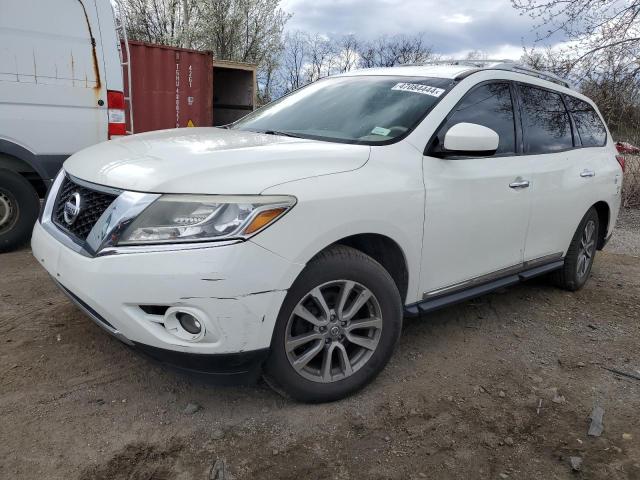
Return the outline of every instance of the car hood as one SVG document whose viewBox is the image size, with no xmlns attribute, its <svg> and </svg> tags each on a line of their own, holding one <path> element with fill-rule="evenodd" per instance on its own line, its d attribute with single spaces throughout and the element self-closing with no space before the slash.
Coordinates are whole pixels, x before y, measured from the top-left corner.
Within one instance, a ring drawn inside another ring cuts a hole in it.
<svg viewBox="0 0 640 480">
<path fill-rule="evenodd" d="M 121 189 L 159 193 L 256 194 L 274 185 L 305 178 L 342 172 L 357 169 L 367 162 L 370 150 L 369 146 L 334 143 L 210 127 L 167 130 L 145 133 L 108 141 L 85 149 L 71 156 L 64 164 L 64 169 L 73 176 L 91 182 Z"/>
</svg>

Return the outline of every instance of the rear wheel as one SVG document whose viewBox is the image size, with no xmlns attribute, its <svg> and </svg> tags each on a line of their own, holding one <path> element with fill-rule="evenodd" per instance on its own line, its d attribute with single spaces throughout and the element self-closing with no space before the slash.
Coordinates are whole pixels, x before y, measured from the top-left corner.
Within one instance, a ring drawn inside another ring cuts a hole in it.
<svg viewBox="0 0 640 480">
<path fill-rule="evenodd" d="M 360 251 L 344 246 L 335 246 L 320 254 L 310 262 L 288 292 L 278 317 L 273 337 L 270 356 L 265 367 L 265 379 L 278 391 L 305 402 L 320 402 L 338 400 L 356 391 L 371 381 L 388 362 L 400 334 L 402 321 L 402 306 L 397 287 L 388 273 L 380 264 Z"/>
<path fill-rule="evenodd" d="M 597 249 L 597 241 L 599 237 L 599 218 L 595 209 L 591 208 L 582 219 L 568 249 L 563 268 L 554 273 L 554 281 L 560 287 L 566 290 L 575 291 L 583 287 L 589 277 Z"/>
<path fill-rule="evenodd" d="M 40 206 L 39 198 L 33 186 L 22 176 L 12 171 L 0 169 L 0 252 L 12 250 L 26 243 L 30 238 L 33 226 L 38 217 Z"/>
</svg>

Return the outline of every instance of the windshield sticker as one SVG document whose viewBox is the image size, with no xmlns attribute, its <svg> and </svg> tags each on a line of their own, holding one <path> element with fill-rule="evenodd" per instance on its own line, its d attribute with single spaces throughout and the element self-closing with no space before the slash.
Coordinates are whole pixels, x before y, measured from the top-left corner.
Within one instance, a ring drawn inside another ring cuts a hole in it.
<svg viewBox="0 0 640 480">
<path fill-rule="evenodd" d="M 376 126 L 371 132 L 371 134 L 384 136 L 388 136 L 388 135 L 390 132 L 390 130 L 382 127 Z"/>
<path fill-rule="evenodd" d="M 436 97 L 440 97 L 446 90 L 439 88 L 427 85 L 411 83 L 397 83 L 391 90 L 411 92 L 428 95 Z"/>
</svg>

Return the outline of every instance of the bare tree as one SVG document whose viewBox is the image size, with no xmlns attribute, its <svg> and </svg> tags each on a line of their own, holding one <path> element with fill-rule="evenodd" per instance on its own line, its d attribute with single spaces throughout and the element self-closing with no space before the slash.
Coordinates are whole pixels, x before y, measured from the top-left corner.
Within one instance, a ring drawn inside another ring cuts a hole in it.
<svg viewBox="0 0 640 480">
<path fill-rule="evenodd" d="M 487 55 L 484 51 L 477 49 L 476 49 L 467 53 L 466 58 L 466 60 L 485 60 L 489 57 Z"/>
<path fill-rule="evenodd" d="M 257 99 L 259 105 L 263 105 L 272 101 L 277 98 L 282 90 L 279 72 L 281 65 L 282 48 L 271 52 L 267 55 L 257 73 L 257 82 L 258 86 Z"/>
<path fill-rule="evenodd" d="M 358 49 L 359 45 L 358 41 L 354 35 L 350 34 L 343 37 L 337 43 L 337 57 L 335 63 L 335 68 L 338 73 L 345 73 L 357 67 L 359 58 Z"/>
<path fill-rule="evenodd" d="M 558 32 L 564 33 L 573 43 L 567 47 L 571 54 L 571 68 L 578 66 L 583 70 L 591 69 L 596 55 L 607 50 L 623 48 L 637 51 L 640 46 L 640 25 L 637 20 L 640 13 L 640 0 L 511 0 L 514 7 L 536 20 L 540 38 L 548 38 Z"/>
<path fill-rule="evenodd" d="M 416 64 L 423 63 L 429 60 L 433 57 L 432 49 L 424 44 L 424 34 L 419 34 L 412 36 L 405 35 L 387 36 L 381 36 L 371 42 L 364 43 L 359 49 L 360 66 L 364 68 L 379 67 L 389 67 L 402 64 Z"/>
<path fill-rule="evenodd" d="M 335 43 L 325 36 L 318 34 L 311 36 L 307 36 L 307 60 L 306 71 L 307 83 L 312 82 L 332 74 L 337 55 Z"/>
<path fill-rule="evenodd" d="M 212 50 L 217 58 L 261 64 L 272 51 L 281 49 L 284 26 L 289 17 L 279 6 L 281 0 L 198 0 L 198 19 L 196 25 L 196 37 L 199 47 Z"/>
<path fill-rule="evenodd" d="M 258 96 L 259 100 L 272 98 L 275 76 L 283 46 L 283 33 L 285 25 L 290 16 L 279 7 L 281 0 L 117 0 L 117 14 L 127 18 L 128 38 L 173 46 L 211 50 L 217 59 L 232 60 L 258 64 Z"/>
<path fill-rule="evenodd" d="M 542 48 L 523 48 L 523 55 L 521 58 L 521 62 L 537 70 L 550 72 L 562 77 L 567 78 L 571 76 L 572 64 L 572 58 L 565 52 L 555 49 L 550 46 L 546 46 Z"/>
<path fill-rule="evenodd" d="M 354 35 L 332 38 L 320 35 L 311 35 L 298 31 L 288 33 L 285 38 L 281 66 L 281 93 L 286 93 L 326 76 L 349 71 L 355 68 L 389 67 L 394 65 L 424 63 L 434 58 L 431 48 L 424 45 L 423 34 L 412 36 L 403 35 L 391 36 L 382 36 L 370 42 L 361 43 Z"/>
<path fill-rule="evenodd" d="M 428 61 L 432 55 L 432 49 L 424 45 L 424 34 L 419 34 L 414 36 L 400 35 L 393 38 L 389 45 L 389 50 L 392 54 L 391 57 L 396 59 L 394 65 L 401 64 L 419 64 Z"/>
<path fill-rule="evenodd" d="M 116 15 L 126 18 L 128 38 L 167 45 L 191 48 L 191 40 L 192 28 L 190 21 L 196 8 L 196 0 L 116 0 Z"/>
<path fill-rule="evenodd" d="M 303 32 L 297 31 L 293 33 L 289 33 L 285 36 L 283 57 L 281 62 L 282 68 L 283 86 L 282 93 L 286 93 L 299 88 L 306 83 L 304 73 L 307 60 L 307 56 L 308 38 Z"/>
</svg>

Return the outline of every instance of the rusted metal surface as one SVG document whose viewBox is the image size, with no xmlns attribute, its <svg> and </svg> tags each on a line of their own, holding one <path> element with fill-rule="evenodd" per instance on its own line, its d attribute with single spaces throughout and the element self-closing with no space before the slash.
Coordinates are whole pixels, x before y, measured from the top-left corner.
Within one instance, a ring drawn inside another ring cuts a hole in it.
<svg viewBox="0 0 640 480">
<path fill-rule="evenodd" d="M 135 133 L 170 128 L 193 126 L 212 126 L 213 82 L 211 53 L 151 44 L 137 41 L 128 41 L 129 46 L 132 81 L 132 98 L 134 117 Z M 128 95 L 128 82 L 125 75 L 125 91 Z"/>
<path fill-rule="evenodd" d="M 90 21 L 87 13 L 86 8 L 82 0 L 78 0 L 82 8 L 86 22 L 91 43 L 93 64 L 93 67 L 96 80 L 96 84 L 94 88 L 98 93 L 101 88 L 101 78 L 98 59 L 96 49 L 96 43 L 95 38 L 93 34 Z M 73 53 L 72 55 L 72 70 L 73 68 Z"/>
</svg>

